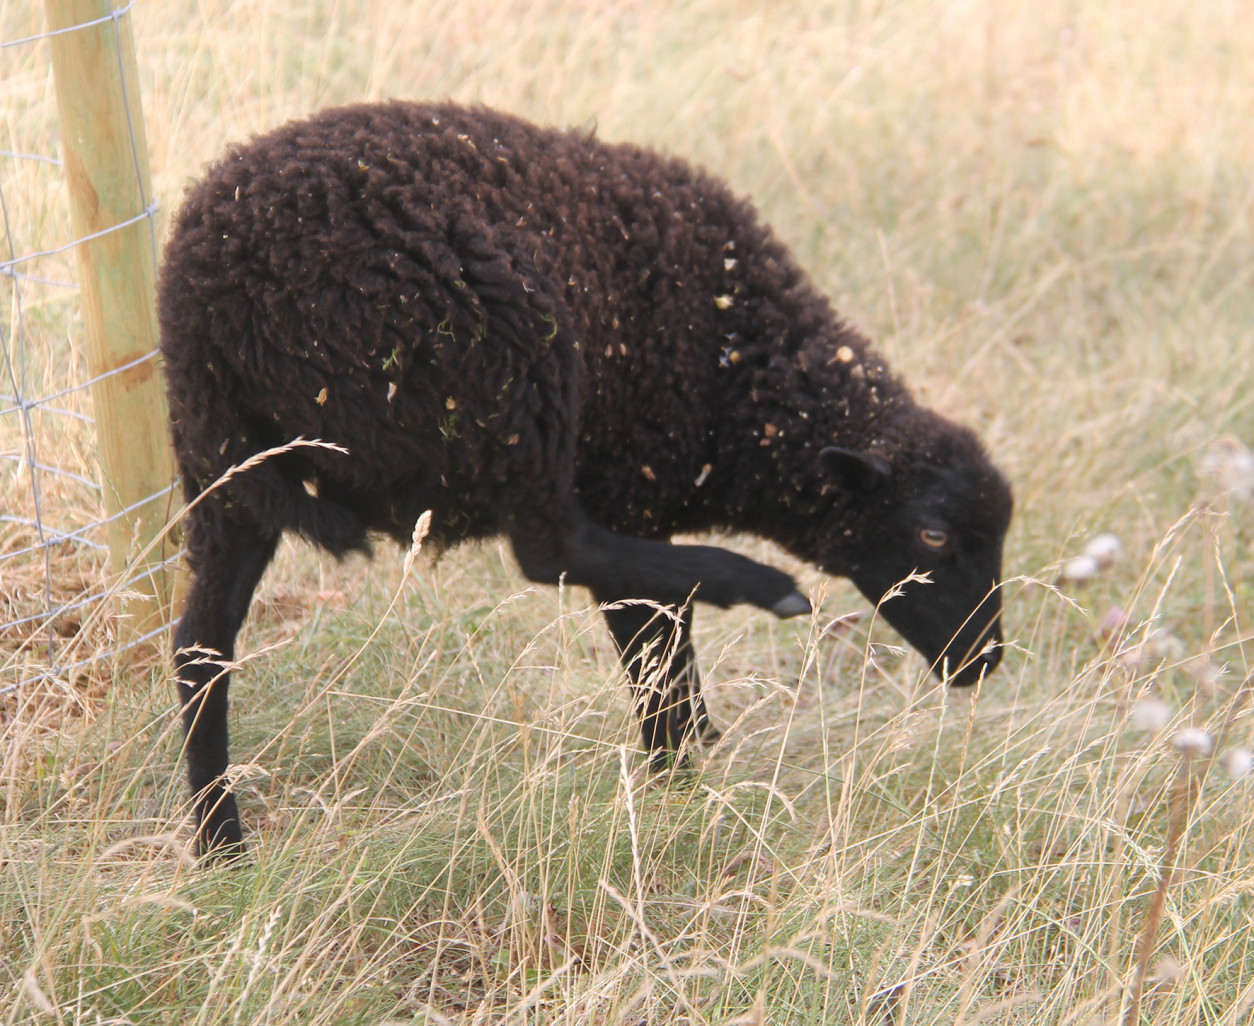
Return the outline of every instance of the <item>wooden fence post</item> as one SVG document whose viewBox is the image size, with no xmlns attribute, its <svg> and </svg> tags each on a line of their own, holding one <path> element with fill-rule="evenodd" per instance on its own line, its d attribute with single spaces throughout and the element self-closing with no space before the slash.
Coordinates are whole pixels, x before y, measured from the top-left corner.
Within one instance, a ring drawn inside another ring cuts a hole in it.
<svg viewBox="0 0 1254 1026">
<path fill-rule="evenodd" d="M 166 490 L 173 479 L 164 387 L 155 350 L 158 338 L 155 302 L 155 236 L 152 194 L 133 36 L 121 0 L 45 0 L 52 56 L 74 232 L 87 240 L 78 245 L 81 296 L 105 509 L 111 569 L 117 576 L 129 567 L 136 580 L 120 593 L 121 640 L 138 638 L 169 621 L 173 574 L 163 567 L 174 546 L 172 539 L 148 548 L 164 527 L 177 498 Z"/>
</svg>

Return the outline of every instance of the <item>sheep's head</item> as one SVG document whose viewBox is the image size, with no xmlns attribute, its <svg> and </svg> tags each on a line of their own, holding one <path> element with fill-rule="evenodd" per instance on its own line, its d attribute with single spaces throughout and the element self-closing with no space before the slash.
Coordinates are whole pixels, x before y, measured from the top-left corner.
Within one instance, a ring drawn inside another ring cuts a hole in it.
<svg viewBox="0 0 1254 1026">
<path fill-rule="evenodd" d="M 1002 638 L 1000 581 L 1003 543 L 1013 509 L 1010 488 L 970 433 L 947 424 L 938 436 L 930 439 L 925 451 L 888 461 L 872 453 L 830 446 L 820 453 L 824 475 L 846 499 L 834 508 L 819 562 L 828 572 L 849 577 L 868 599 L 880 605 L 880 614 L 930 662 L 933 672 L 955 685 L 972 685 L 1000 663 Z M 927 582 L 909 578 L 926 574 Z"/>
</svg>

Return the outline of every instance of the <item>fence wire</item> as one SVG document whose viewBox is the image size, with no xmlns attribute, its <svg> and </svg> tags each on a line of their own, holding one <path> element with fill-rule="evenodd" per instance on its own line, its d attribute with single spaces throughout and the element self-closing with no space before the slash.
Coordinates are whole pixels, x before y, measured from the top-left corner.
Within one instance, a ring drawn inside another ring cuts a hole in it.
<svg viewBox="0 0 1254 1026">
<path fill-rule="evenodd" d="M 0 697 L 31 685 L 78 686 L 107 676 L 115 656 L 162 633 L 162 628 L 121 644 L 109 611 L 112 591 L 134 587 L 155 570 L 147 565 L 120 583 L 109 578 L 105 532 L 110 519 L 105 514 L 90 392 L 97 380 L 89 375 L 82 343 L 84 330 L 76 281 L 75 249 L 86 241 L 146 219 L 155 251 L 157 204 L 151 199 L 128 220 L 91 236 L 74 237 L 59 145 L 59 126 L 48 39 L 66 32 L 80 31 L 111 21 L 123 75 L 118 21 L 134 7 L 134 0 L 106 17 L 52 32 L 37 22 L 38 11 L 0 11 L 0 121 L 6 136 L 0 139 L 0 343 Z M 157 356 L 154 351 L 108 373 L 116 374 Z M 174 503 L 171 485 L 137 505 L 165 496 Z M 131 147 L 138 161 L 138 144 L 132 128 Z"/>
</svg>

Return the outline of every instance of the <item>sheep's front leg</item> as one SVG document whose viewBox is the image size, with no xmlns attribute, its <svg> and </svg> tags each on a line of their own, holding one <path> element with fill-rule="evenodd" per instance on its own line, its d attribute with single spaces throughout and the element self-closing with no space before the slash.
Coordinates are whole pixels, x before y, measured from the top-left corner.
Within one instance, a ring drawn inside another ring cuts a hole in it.
<svg viewBox="0 0 1254 1026">
<path fill-rule="evenodd" d="M 189 528 L 189 546 L 197 554 L 195 572 L 185 609 L 175 634 L 175 672 L 185 732 L 185 757 L 196 817 L 195 847 L 198 855 L 233 857 L 243 853 L 241 824 L 236 802 L 224 777 L 228 764 L 228 705 L 229 669 L 235 653 L 235 640 L 256 587 L 275 550 L 279 536 L 256 535 L 234 524 L 197 519 L 195 510 Z"/>
<path fill-rule="evenodd" d="M 682 606 L 694 599 L 726 608 L 743 602 L 756 605 L 784 618 L 810 612 L 810 605 L 788 574 L 715 546 L 681 545 L 613 533 L 577 515 L 567 519 L 553 513 L 525 518 L 515 515 L 508 528 L 516 557 L 529 580 L 555 584 L 564 576 L 567 583 L 587 587 L 596 595 L 652 600 L 665 605 Z"/>
<path fill-rule="evenodd" d="M 810 606 L 788 574 L 711 545 L 672 545 L 668 542 L 614 534 L 576 513 L 565 519 L 550 510 L 544 516 L 515 513 L 510 522 L 510 535 L 519 564 L 529 579 L 546 583 L 566 582 L 588 587 L 599 600 L 612 602 L 604 614 L 636 693 L 644 741 L 653 768 L 662 768 L 694 732 L 698 738 L 717 739 L 700 696 L 698 675 L 691 642 L 691 603 L 694 599 L 725 607 L 750 602 L 783 617 L 809 612 Z"/>
<path fill-rule="evenodd" d="M 701 692 L 701 684 L 691 637 L 693 614 L 691 607 L 660 606 L 651 602 L 629 600 L 608 603 L 602 611 L 634 692 L 644 746 L 649 755 L 650 770 L 664 771 L 673 758 L 680 767 L 688 760 L 683 746 L 694 740 L 710 746 L 722 736 L 710 721 Z"/>
</svg>

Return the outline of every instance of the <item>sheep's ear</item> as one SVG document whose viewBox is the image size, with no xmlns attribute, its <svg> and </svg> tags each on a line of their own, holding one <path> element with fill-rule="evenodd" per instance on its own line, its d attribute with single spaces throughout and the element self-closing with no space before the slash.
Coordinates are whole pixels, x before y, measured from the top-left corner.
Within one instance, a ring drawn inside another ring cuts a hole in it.
<svg viewBox="0 0 1254 1026">
<path fill-rule="evenodd" d="M 828 476 L 847 491 L 869 493 L 886 484 L 891 476 L 891 470 L 887 462 L 878 456 L 833 446 L 828 446 L 819 451 L 819 458 Z"/>
</svg>

